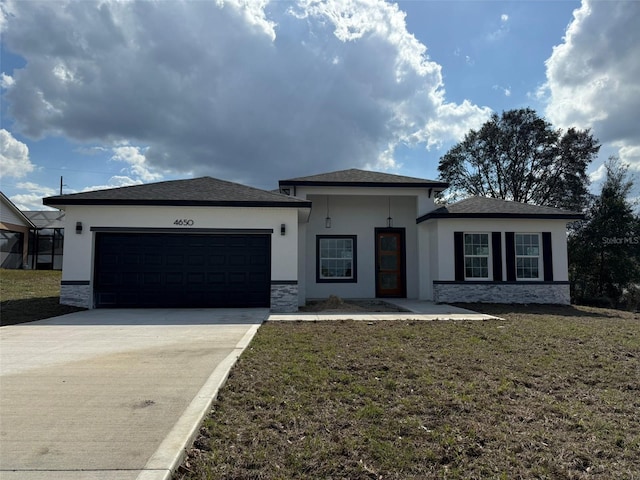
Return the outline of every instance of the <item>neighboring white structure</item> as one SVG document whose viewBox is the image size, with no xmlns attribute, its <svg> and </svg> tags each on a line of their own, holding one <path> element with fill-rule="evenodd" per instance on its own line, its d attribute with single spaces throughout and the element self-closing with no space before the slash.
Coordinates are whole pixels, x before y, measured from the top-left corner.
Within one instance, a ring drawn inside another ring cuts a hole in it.
<svg viewBox="0 0 640 480">
<path fill-rule="evenodd" d="M 432 199 L 448 185 L 442 182 L 354 169 L 280 181 L 278 194 L 206 177 L 51 197 L 43 203 L 66 210 L 66 233 L 60 302 L 84 307 L 221 306 L 268 306 L 275 311 L 294 311 L 307 300 L 337 295 L 344 298 L 406 297 L 441 302 L 497 301 L 510 302 L 569 303 L 566 242 L 566 223 L 582 215 L 555 209 L 475 197 L 440 209 Z"/>
<path fill-rule="evenodd" d="M 5 268 L 12 269 L 23 268 L 28 265 L 27 260 L 29 236 L 30 230 L 35 229 L 35 225 L 0 191 L 0 268 Z"/>
</svg>

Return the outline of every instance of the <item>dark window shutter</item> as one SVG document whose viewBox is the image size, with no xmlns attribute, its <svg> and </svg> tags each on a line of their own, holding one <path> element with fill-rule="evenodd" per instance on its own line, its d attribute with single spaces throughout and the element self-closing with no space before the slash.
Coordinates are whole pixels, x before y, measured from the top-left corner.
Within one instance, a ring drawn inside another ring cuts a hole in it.
<svg viewBox="0 0 640 480">
<path fill-rule="evenodd" d="M 492 232 L 492 255 L 493 277 L 493 281 L 502 281 L 502 257 L 501 250 L 502 252 L 501 239 L 501 232 Z"/>
<path fill-rule="evenodd" d="M 465 277 L 464 270 L 464 241 L 463 232 L 454 232 L 454 257 L 455 279 L 457 281 L 464 281 Z"/>
<path fill-rule="evenodd" d="M 515 236 L 514 232 L 505 232 L 505 243 L 506 263 L 506 267 L 507 281 L 516 281 L 516 270 L 515 247 Z"/>
<path fill-rule="evenodd" d="M 543 261 L 544 281 L 553 281 L 553 268 L 552 247 L 551 232 L 542 232 Z"/>
</svg>

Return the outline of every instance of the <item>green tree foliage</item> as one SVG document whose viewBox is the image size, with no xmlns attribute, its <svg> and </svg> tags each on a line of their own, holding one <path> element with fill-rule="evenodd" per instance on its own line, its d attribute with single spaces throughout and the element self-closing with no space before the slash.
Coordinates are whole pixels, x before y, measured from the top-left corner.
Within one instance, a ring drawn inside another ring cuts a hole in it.
<svg viewBox="0 0 640 480">
<path fill-rule="evenodd" d="M 589 180 L 586 171 L 589 164 L 597 156 L 600 146 L 588 130 L 577 130 L 572 128 L 564 132 L 552 128 L 551 124 L 538 116 L 534 110 L 525 108 L 503 112 L 501 116 L 495 114 L 477 131 L 471 130 L 462 141 L 441 158 L 438 169 L 441 179 L 450 183 L 450 190 L 455 197 L 484 196 L 580 211 L 584 208 L 588 194 Z"/>
<path fill-rule="evenodd" d="M 569 262 L 569 274 L 574 290 L 574 300 L 580 303 L 594 303 L 602 305 L 609 303 L 614 306 L 618 304 L 624 292 L 630 289 L 635 290 L 635 285 L 640 283 L 640 218 L 634 213 L 633 204 L 627 199 L 634 183 L 629 177 L 628 168 L 616 157 L 610 157 L 605 165 L 606 175 L 600 195 L 595 198 L 587 212 L 586 220 L 575 226 L 568 240 Z"/>
</svg>

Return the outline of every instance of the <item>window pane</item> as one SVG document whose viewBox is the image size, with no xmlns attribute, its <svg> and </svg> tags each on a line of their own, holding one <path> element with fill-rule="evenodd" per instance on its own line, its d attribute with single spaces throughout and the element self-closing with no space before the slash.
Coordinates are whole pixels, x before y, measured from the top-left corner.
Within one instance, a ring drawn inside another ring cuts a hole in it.
<svg viewBox="0 0 640 480">
<path fill-rule="evenodd" d="M 489 235 L 484 233 L 476 233 L 472 234 L 464 234 L 464 241 L 465 263 L 465 278 L 483 278 L 485 279 L 489 277 L 488 262 L 489 264 Z"/>
<path fill-rule="evenodd" d="M 540 244 L 540 234 L 516 234 L 515 238 L 516 254 L 516 275 L 517 279 L 538 279 L 540 274 L 539 270 Z"/>
<path fill-rule="evenodd" d="M 388 237 L 382 237 L 380 241 L 380 249 L 384 251 L 396 251 L 397 249 L 397 237 L 395 236 L 390 236 Z"/>
<path fill-rule="evenodd" d="M 353 258 L 353 238 L 321 238 L 319 241 L 319 277 L 331 279 L 346 279 L 353 278 L 353 270 L 352 266 Z"/>
</svg>

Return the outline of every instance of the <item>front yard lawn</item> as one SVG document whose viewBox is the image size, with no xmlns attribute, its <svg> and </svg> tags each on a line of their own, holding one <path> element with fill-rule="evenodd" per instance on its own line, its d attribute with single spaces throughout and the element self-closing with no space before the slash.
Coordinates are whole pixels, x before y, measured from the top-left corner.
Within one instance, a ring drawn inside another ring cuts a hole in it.
<svg viewBox="0 0 640 480">
<path fill-rule="evenodd" d="M 502 315 L 505 320 L 463 322 L 437 321 L 266 323 L 260 330 L 231 373 L 185 462 L 174 475 L 175 479 L 520 479 L 639 479 L 640 474 L 640 320 L 632 313 L 581 307 L 524 307 L 474 306 L 487 313 Z"/>
<path fill-rule="evenodd" d="M 20 270 L 0 269 L 0 326 L 18 324 L 57 316 L 78 311 L 83 309 L 59 304 L 61 271 L 31 270 Z"/>
</svg>

